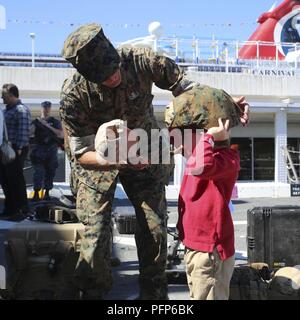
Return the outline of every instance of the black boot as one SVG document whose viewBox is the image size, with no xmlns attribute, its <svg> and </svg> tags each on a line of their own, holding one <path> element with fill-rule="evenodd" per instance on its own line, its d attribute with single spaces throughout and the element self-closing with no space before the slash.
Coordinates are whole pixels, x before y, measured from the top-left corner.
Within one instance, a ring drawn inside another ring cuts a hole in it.
<svg viewBox="0 0 300 320">
<path fill-rule="evenodd" d="M 88 300 L 92 301 L 97 300 L 104 300 L 103 295 L 101 291 L 96 289 L 89 289 L 85 291 L 81 291 L 80 298 L 80 300 Z"/>
<path fill-rule="evenodd" d="M 111 267 L 117 267 L 121 265 L 121 263 L 120 259 L 116 257 L 112 257 L 110 261 L 111 261 Z"/>
<path fill-rule="evenodd" d="M 80 300 L 80 290 L 74 285 L 73 281 L 68 279 L 64 279 L 63 282 L 63 284 L 59 291 L 57 295 L 57 300 Z"/>
<path fill-rule="evenodd" d="M 149 276 L 151 275 L 145 276 L 140 275 L 139 280 L 139 290 L 140 288 L 139 297 L 135 300 L 169 300 L 168 293 L 168 285 L 166 276 L 165 272 L 160 274 L 156 276 Z"/>
</svg>

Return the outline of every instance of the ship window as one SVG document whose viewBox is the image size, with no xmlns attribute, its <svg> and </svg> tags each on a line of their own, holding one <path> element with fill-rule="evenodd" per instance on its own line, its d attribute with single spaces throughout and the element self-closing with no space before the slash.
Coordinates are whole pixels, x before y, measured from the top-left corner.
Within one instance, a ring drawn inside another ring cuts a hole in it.
<svg viewBox="0 0 300 320">
<path fill-rule="evenodd" d="M 231 144 L 237 144 L 240 153 L 241 163 L 241 169 L 238 180 L 241 181 L 274 181 L 275 169 L 275 143 L 273 138 L 231 138 Z"/>
<path fill-rule="evenodd" d="M 274 181 L 275 167 L 275 140 L 272 138 L 254 138 L 254 181 Z"/>
<path fill-rule="evenodd" d="M 232 138 L 231 140 L 231 144 L 234 145 L 238 145 L 238 148 L 240 153 L 241 163 L 240 161 L 241 167 L 241 168 L 238 180 L 241 181 L 252 181 L 253 179 L 253 167 L 252 162 L 253 164 L 252 157 L 252 139 L 250 138 Z"/>
</svg>

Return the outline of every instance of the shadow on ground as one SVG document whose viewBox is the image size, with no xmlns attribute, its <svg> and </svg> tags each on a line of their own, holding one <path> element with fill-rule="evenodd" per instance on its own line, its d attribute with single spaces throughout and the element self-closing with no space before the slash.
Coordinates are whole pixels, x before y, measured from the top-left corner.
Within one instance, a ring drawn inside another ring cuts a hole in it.
<svg viewBox="0 0 300 320">
<path fill-rule="evenodd" d="M 123 263 L 118 267 L 112 269 L 113 273 L 113 280 L 114 282 L 112 290 L 106 298 L 106 300 L 128 300 L 128 299 L 132 300 L 137 297 L 138 289 L 138 275 L 137 271 L 138 267 L 138 261 L 128 261 Z"/>
</svg>

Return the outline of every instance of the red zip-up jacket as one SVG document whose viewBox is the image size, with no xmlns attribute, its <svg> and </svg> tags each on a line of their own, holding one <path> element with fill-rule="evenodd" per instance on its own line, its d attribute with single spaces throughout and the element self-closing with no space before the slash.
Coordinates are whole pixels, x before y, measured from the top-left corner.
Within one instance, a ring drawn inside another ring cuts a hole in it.
<svg viewBox="0 0 300 320">
<path fill-rule="evenodd" d="M 190 168 L 195 169 L 195 164 L 188 164 L 182 183 L 179 199 L 179 220 L 177 226 L 179 232 L 179 236 L 184 245 L 188 248 L 196 251 L 212 253 L 216 247 L 222 261 L 232 257 L 235 253 L 234 238 L 234 229 L 232 217 L 229 208 L 229 204 L 234 186 L 238 177 L 240 166 L 240 159 L 238 151 L 232 150 L 228 148 L 213 149 L 213 137 L 207 133 L 202 139 L 203 143 L 198 144 L 194 151 L 193 156 L 195 157 L 197 148 L 204 145 L 204 159 L 201 165 L 202 173 L 196 176 L 189 174 Z"/>
</svg>

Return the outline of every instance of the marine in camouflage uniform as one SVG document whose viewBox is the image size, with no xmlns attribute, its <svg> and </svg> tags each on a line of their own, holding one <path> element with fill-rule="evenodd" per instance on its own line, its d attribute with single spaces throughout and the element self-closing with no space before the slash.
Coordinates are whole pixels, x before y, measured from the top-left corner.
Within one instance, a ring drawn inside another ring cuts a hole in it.
<svg viewBox="0 0 300 320">
<path fill-rule="evenodd" d="M 123 48 L 115 50 L 105 36 L 101 27 L 95 23 L 81 27 L 69 36 L 64 45 L 63 54 L 64 58 L 72 63 L 78 72 L 65 81 L 62 89 L 60 114 L 70 142 L 71 153 L 78 159 L 85 153 L 94 150 L 94 141 L 98 128 L 103 124 L 115 119 L 126 120 L 129 129 L 141 128 L 148 132 L 159 127 L 154 115 L 151 90 L 154 83 L 162 89 L 171 90 L 176 97 L 193 83 L 187 80 L 176 64 L 171 59 L 157 55 L 149 49 Z M 112 278 L 110 264 L 110 259 L 112 244 L 112 232 L 111 211 L 118 177 L 135 209 L 137 220 L 136 241 L 138 253 L 140 274 L 139 281 L 141 299 L 167 299 L 167 281 L 165 273 L 167 250 L 167 209 L 165 193 L 165 186 L 169 181 L 172 166 L 162 165 L 152 165 L 141 171 L 130 169 L 104 171 L 98 170 L 88 170 L 79 165 L 75 168 L 79 180 L 77 196 L 77 215 L 86 226 L 86 230 L 82 240 L 80 256 L 75 273 L 75 285 L 88 296 L 97 295 L 105 295 L 112 288 Z M 122 81 L 118 87 L 112 89 L 101 84 L 120 68 Z"/>
<path fill-rule="evenodd" d="M 74 160 L 73 164 L 78 180 L 77 203 L 77 215 L 87 228 L 83 237 L 80 256 L 75 274 L 75 282 L 78 288 L 89 296 L 106 294 L 112 287 L 110 260 L 112 244 L 112 233 L 111 210 L 118 177 L 135 209 L 137 220 L 136 241 L 138 253 L 140 274 L 139 281 L 141 299 L 167 299 L 167 281 L 165 273 L 167 252 L 167 210 L 165 188 L 169 181 L 173 165 L 151 165 L 139 172 L 128 167 L 127 169 L 106 171 L 85 169 L 76 163 L 85 153 L 94 152 L 94 139 L 100 126 L 115 119 L 125 120 L 129 129 L 143 129 L 149 133 L 154 129 L 159 129 L 152 105 L 153 96 L 151 93 L 153 84 L 162 89 L 170 90 L 175 97 L 197 85 L 187 79 L 177 65 L 169 58 L 157 55 L 149 49 L 124 47 L 116 50 L 106 38 L 101 27 L 95 23 L 81 27 L 69 36 L 64 45 L 63 54 L 64 58 L 73 64 L 77 71 L 74 75 L 65 81 L 62 89 L 60 114 L 68 136 L 71 151 L 70 158 Z M 110 88 L 102 84 L 115 73 L 120 68 L 122 82 L 115 88 Z M 202 115 L 204 119 L 209 117 L 209 110 Z"/>
</svg>

